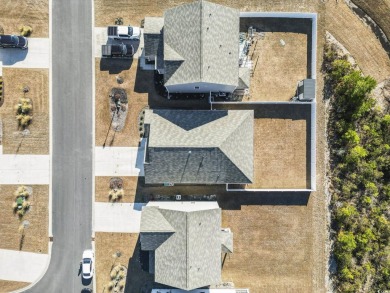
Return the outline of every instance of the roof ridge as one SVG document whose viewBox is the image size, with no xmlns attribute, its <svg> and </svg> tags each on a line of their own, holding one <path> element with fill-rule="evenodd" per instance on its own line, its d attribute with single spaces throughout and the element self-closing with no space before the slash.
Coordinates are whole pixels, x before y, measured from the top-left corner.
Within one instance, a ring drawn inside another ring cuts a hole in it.
<svg viewBox="0 0 390 293">
<path fill-rule="evenodd" d="M 239 122 L 236 125 L 229 133 L 230 134 L 226 135 L 224 140 L 222 140 L 219 146 L 220 151 L 231 161 L 232 161 L 239 171 L 250 181 L 252 181 L 253 173 L 251 177 L 241 166 L 241 161 L 239 161 L 235 160 L 235 157 L 230 155 L 230 154 L 224 146 L 228 141 L 229 143 L 231 137 L 239 128 L 246 120 L 251 118 L 251 110 L 242 110 L 242 112 L 246 112 L 239 116 L 240 118 Z"/>
</svg>

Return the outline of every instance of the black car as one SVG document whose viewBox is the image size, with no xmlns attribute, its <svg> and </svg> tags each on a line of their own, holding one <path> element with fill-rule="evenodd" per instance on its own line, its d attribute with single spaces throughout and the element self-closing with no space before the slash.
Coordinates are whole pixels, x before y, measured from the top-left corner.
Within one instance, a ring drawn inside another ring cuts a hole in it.
<svg viewBox="0 0 390 293">
<path fill-rule="evenodd" d="M 27 38 L 23 37 L 24 36 L 6 35 L 0 35 L 0 48 L 14 48 L 27 49 L 28 45 L 28 43 Z"/>
</svg>

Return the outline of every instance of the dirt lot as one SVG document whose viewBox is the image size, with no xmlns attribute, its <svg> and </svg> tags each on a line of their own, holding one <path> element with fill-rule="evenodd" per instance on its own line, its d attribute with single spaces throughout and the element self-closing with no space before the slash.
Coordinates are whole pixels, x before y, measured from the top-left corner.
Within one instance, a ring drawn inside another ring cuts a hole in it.
<svg viewBox="0 0 390 293">
<path fill-rule="evenodd" d="M 110 180 L 112 177 L 101 177 L 95 176 L 95 202 L 109 202 L 108 197 Z M 132 176 L 122 176 L 123 182 L 124 197 L 119 202 L 127 202 L 131 203 L 134 202 L 138 181 L 138 177 Z"/>
<path fill-rule="evenodd" d="M 307 20 L 292 19 L 254 18 L 242 18 L 240 22 L 240 31 L 247 32 L 250 26 L 254 27 L 257 31 L 265 32 L 264 37 L 256 36 L 253 43 L 250 48 L 249 55 L 253 63 L 253 76 L 250 81 L 250 94 L 246 100 L 255 101 L 289 101 L 295 94 L 298 81 L 310 77 L 311 51 L 311 21 Z"/>
<path fill-rule="evenodd" d="M 17 282 L 11 281 L 0 280 L 0 293 L 6 293 L 11 292 L 15 290 L 23 288 L 29 285 L 30 283 L 21 282 Z"/>
<path fill-rule="evenodd" d="M 5 34 L 19 34 L 18 26 L 23 25 L 30 25 L 33 29 L 32 37 L 42 37 L 46 38 L 49 37 L 49 0 L 31 0 L 27 1 L 23 0 L 0 0 L 0 26 L 2 26 Z"/>
<path fill-rule="evenodd" d="M 0 109 L 0 116 L 3 122 L 3 154 L 49 154 L 49 82 L 48 78 L 49 72 L 47 69 L 31 69 L 3 68 L 4 90 L 4 102 Z M 25 96 L 31 98 L 33 106 L 33 118 L 32 122 L 28 128 L 30 133 L 24 137 L 18 129 L 18 124 L 15 118 L 16 113 L 14 107 L 18 102 L 19 98 L 23 97 L 23 90 L 24 86 L 29 86 L 29 92 Z"/>
<path fill-rule="evenodd" d="M 105 26 L 114 24 L 115 17 L 123 17 L 124 24 L 140 25 L 142 19 L 146 16 L 162 16 L 166 9 L 182 4 L 191 2 L 194 0 L 151 0 L 147 1 L 141 0 L 120 0 L 113 2 L 109 0 L 94 0 L 95 20 L 95 26 Z M 308 0 L 290 1 L 282 1 L 266 0 L 262 1 L 248 0 L 215 0 L 214 3 L 226 5 L 244 11 L 317 11 L 320 4 L 315 1 Z M 120 6 L 120 12 L 118 9 Z"/>
<path fill-rule="evenodd" d="M 97 292 L 109 292 L 105 287 L 110 280 L 109 274 L 114 263 L 125 265 L 128 269 L 125 292 L 131 292 L 138 293 L 143 292 L 140 288 L 145 288 L 144 285 L 153 283 L 153 276 L 142 270 L 139 263 L 139 234 L 117 233 L 96 233 L 95 239 L 96 255 L 96 264 L 95 268 L 96 272 Z M 113 256 L 117 251 L 121 252 L 121 256 L 115 260 Z"/>
<path fill-rule="evenodd" d="M 48 253 L 48 204 L 49 186 L 45 185 L 32 185 L 33 193 L 30 197 L 29 200 L 31 204 L 30 210 L 22 219 L 29 222 L 29 226 L 25 230 L 25 236 L 23 242 L 21 235 L 18 231 L 21 222 L 17 216 L 13 214 L 12 205 L 15 198 L 14 193 L 18 186 L 19 185 L 0 185 L 0 210 L 2 211 L 2 215 L 0 219 L 0 248 L 4 249 L 19 250 L 40 253 Z"/>
<path fill-rule="evenodd" d="M 390 40 L 390 13 L 389 15 L 390 7 L 390 0 L 379 0 L 375 1 L 375 5 L 371 5 L 373 3 L 368 0 L 353 0 L 353 4 L 354 3 L 367 13 L 381 28 L 384 32 L 389 40 Z"/>
<path fill-rule="evenodd" d="M 245 205 L 245 200 L 242 200 L 241 210 L 232 210 L 224 209 L 222 213 L 222 226 L 231 228 L 234 234 L 234 253 L 226 258 L 222 271 L 222 281 L 233 281 L 237 288 L 250 288 L 251 292 L 314 292 L 312 282 L 313 256 L 312 251 L 313 247 L 312 207 L 304 205 L 300 206 L 291 201 L 292 206 L 277 206 L 260 204 Z M 287 199 L 291 194 L 284 194 Z M 236 193 L 237 197 L 242 196 Z"/>
<path fill-rule="evenodd" d="M 329 1 L 326 5 L 326 28 L 338 41 L 342 43 L 353 56 L 365 75 L 370 75 L 376 79 L 378 83 L 382 81 L 390 76 L 390 61 L 389 57 L 374 34 L 372 33 L 371 29 L 364 24 L 350 9 L 343 1 Z"/>
</svg>

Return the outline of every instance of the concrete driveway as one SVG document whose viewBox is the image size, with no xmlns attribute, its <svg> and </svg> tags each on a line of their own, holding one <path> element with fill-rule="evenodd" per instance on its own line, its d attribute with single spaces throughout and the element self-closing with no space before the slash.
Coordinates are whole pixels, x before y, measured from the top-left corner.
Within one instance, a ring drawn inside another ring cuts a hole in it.
<svg viewBox="0 0 390 293">
<path fill-rule="evenodd" d="M 49 38 L 28 38 L 29 46 L 28 44 L 28 49 L 24 50 L 18 49 L 0 49 L 0 62 L 2 62 L 3 67 L 30 68 L 49 68 L 50 49 L 50 45 Z"/>
<path fill-rule="evenodd" d="M 145 146 L 143 143 L 140 148 L 134 147 L 95 147 L 95 176 L 144 176 L 144 162 Z"/>
<path fill-rule="evenodd" d="M 134 233 L 139 233 L 140 229 L 141 212 L 142 208 L 145 204 L 141 203 L 112 203 L 94 202 L 95 214 L 94 232 L 111 232 Z"/>
<path fill-rule="evenodd" d="M 49 155 L 4 155 L 0 153 L 0 184 L 50 184 L 50 160 Z"/>
<path fill-rule="evenodd" d="M 0 249 L 0 279 L 3 280 L 15 281 L 24 282 L 33 282 L 37 280 L 45 270 L 49 260 L 49 254 L 44 254 L 11 250 Z"/>
</svg>

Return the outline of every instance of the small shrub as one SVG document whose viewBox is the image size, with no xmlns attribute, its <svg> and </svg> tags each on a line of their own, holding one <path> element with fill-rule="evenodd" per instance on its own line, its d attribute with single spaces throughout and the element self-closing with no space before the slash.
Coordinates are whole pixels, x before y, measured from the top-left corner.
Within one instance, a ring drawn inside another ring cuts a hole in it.
<svg viewBox="0 0 390 293">
<path fill-rule="evenodd" d="M 114 289 L 115 283 L 112 281 L 110 281 L 107 285 L 108 290 L 111 291 L 112 291 L 113 287 Z"/>
<path fill-rule="evenodd" d="M 125 278 L 126 277 L 126 273 L 122 270 L 118 273 L 117 277 L 120 281 L 121 280 Z"/>
<path fill-rule="evenodd" d="M 120 290 L 123 290 L 125 286 L 126 282 L 125 280 L 121 280 L 118 284 Z"/>
<path fill-rule="evenodd" d="M 19 27 L 20 34 L 25 37 L 26 37 L 30 36 L 33 31 L 32 27 L 27 25 L 23 25 Z"/>
</svg>

